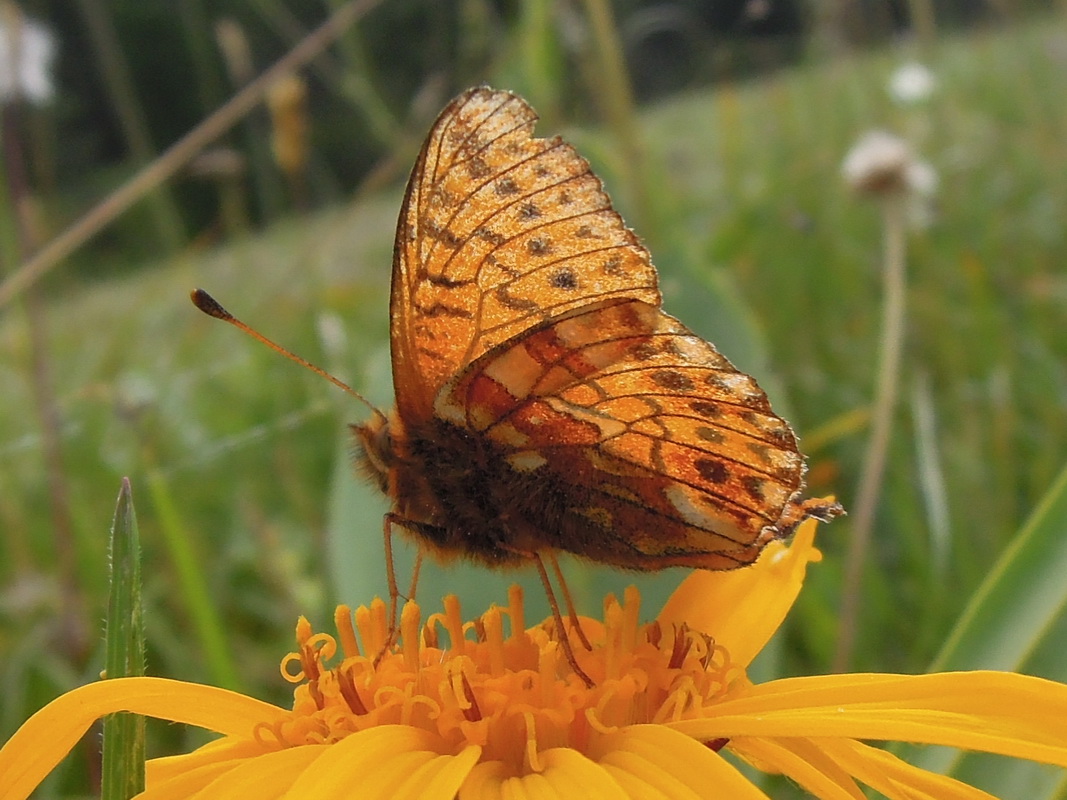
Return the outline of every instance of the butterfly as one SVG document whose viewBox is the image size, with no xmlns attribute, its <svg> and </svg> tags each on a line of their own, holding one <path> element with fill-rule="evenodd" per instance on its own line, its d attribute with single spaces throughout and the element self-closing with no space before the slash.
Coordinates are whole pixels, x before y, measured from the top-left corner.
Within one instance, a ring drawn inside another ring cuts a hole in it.
<svg viewBox="0 0 1067 800">
<path fill-rule="evenodd" d="M 441 112 L 425 140 L 407 184 L 396 231 L 390 304 L 392 363 L 396 408 L 354 428 L 361 465 L 392 500 L 392 520 L 439 556 L 463 555 L 491 566 L 528 564 L 546 552 L 565 551 L 604 564 L 646 571 L 678 566 L 720 570 L 749 565 L 768 542 L 788 535 L 805 516 L 828 518 L 840 512 L 836 504 L 801 499 L 805 464 L 790 426 L 775 414 L 757 382 L 663 310 L 651 256 L 615 211 L 587 161 L 560 138 L 534 138 L 535 112 L 521 97 L 482 86 L 459 95 Z"/>
<path fill-rule="evenodd" d="M 443 559 L 462 555 L 491 567 L 535 565 L 546 588 L 568 662 L 588 684 L 571 651 L 543 562 L 561 551 L 615 567 L 650 571 L 677 566 L 725 571 L 752 563 L 769 542 L 787 536 L 807 516 L 828 520 L 843 511 L 836 503 L 802 499 L 805 462 L 789 424 L 775 414 L 757 382 L 661 308 L 658 278 L 648 252 L 620 218 L 586 160 L 560 138 L 534 138 L 536 114 L 524 100 L 508 92 L 479 86 L 458 96 L 440 113 L 423 144 L 407 184 L 396 230 L 390 304 L 395 409 L 353 426 L 358 464 L 393 504 L 386 520 L 386 547 L 395 621 L 397 594 L 389 542 L 392 525 L 413 534 L 421 547 Z"/>
</svg>

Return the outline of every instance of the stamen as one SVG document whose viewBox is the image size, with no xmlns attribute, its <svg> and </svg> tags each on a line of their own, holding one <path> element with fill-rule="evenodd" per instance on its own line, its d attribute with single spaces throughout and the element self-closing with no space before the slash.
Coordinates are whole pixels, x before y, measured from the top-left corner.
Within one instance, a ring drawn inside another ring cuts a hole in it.
<svg viewBox="0 0 1067 800">
<path fill-rule="evenodd" d="M 471 621 L 464 626 L 464 631 L 473 629 L 475 633 L 475 640 L 479 643 L 486 643 L 486 631 L 484 621 L 482 618 L 478 618 Z"/>
<path fill-rule="evenodd" d="M 557 673 L 559 658 L 559 646 L 556 641 L 550 640 L 541 646 L 539 650 L 538 669 L 541 684 L 544 690 L 543 702 L 547 705 L 551 703 L 551 689 L 557 679 Z"/>
<path fill-rule="evenodd" d="M 302 657 L 301 653 L 291 652 L 282 659 L 280 666 L 280 671 L 284 680 L 290 683 L 302 683 L 305 679 L 305 673 L 302 664 Z M 295 672 L 289 672 L 289 666 L 295 664 L 301 667 Z"/>
<path fill-rule="evenodd" d="M 607 705 L 614 697 L 616 693 L 615 687 L 613 686 L 606 690 L 594 708 L 587 708 L 585 714 L 586 718 L 593 729 L 603 734 L 615 733 L 618 729 L 618 726 L 606 724 L 600 719 L 604 716 Z"/>
<path fill-rule="evenodd" d="M 428 619 L 422 630 L 422 635 L 423 647 L 427 649 L 439 649 L 439 638 L 435 624 L 435 619 L 442 615 L 436 614 L 432 614 Z"/>
<path fill-rule="evenodd" d="M 441 705 L 425 695 L 417 694 L 413 683 L 409 682 L 402 688 L 392 685 L 380 687 L 374 694 L 374 706 L 381 712 L 381 716 L 404 725 L 415 725 L 419 722 L 426 723 L 426 719 L 415 720 L 415 715 L 420 705 L 429 710 L 426 718 L 436 718 L 440 713 Z M 394 717 L 394 712 L 398 712 L 398 717 Z"/>
<path fill-rule="evenodd" d="M 713 670 L 720 672 L 726 672 L 730 670 L 731 666 L 731 661 L 729 651 L 723 646 L 714 642 L 714 638 L 711 641 L 711 651 L 708 656 L 708 664 L 705 669 Z"/>
<path fill-rule="evenodd" d="M 692 641 L 689 635 L 689 628 L 684 622 L 675 626 L 675 636 L 671 656 L 668 663 L 668 667 L 672 669 L 681 669 L 692 645 Z"/>
<path fill-rule="evenodd" d="M 342 652 L 346 658 L 356 657 L 360 655 L 358 643 L 352 621 L 352 612 L 349 606 L 343 604 L 337 606 L 334 616 L 334 623 L 337 630 Z"/>
<path fill-rule="evenodd" d="M 305 680 L 306 674 L 304 664 L 304 646 L 313 634 L 309 621 L 304 616 L 300 616 L 297 622 L 295 635 L 299 652 L 291 652 L 282 659 L 280 669 L 283 679 L 291 683 L 298 683 Z M 294 672 L 290 672 L 290 666 L 295 663 L 300 663 L 300 669 Z"/>
<path fill-rule="evenodd" d="M 533 713 L 529 711 L 524 711 L 523 715 L 526 731 L 526 739 L 525 750 L 527 765 L 530 771 L 537 773 L 541 773 L 544 768 L 539 758 L 537 739 L 536 723 Z"/>
<path fill-rule="evenodd" d="M 321 711 L 325 708 L 325 701 L 318 684 L 318 678 L 310 680 L 306 685 L 308 692 L 313 700 L 317 709 Z"/>
<path fill-rule="evenodd" d="M 466 676 L 461 673 L 462 685 L 463 694 L 469 705 L 463 709 L 463 715 L 468 722 L 477 722 L 482 719 L 482 715 L 472 688 Z"/>
<path fill-rule="evenodd" d="M 497 677 L 505 673 L 505 655 L 503 647 L 504 643 L 503 632 L 502 611 L 499 607 L 493 606 L 481 617 L 482 627 L 482 639 L 488 646 L 489 666 L 490 674 Z"/>
<path fill-rule="evenodd" d="M 641 604 L 641 597 L 636 587 L 631 585 L 624 590 L 623 615 L 621 626 L 622 635 L 621 646 L 624 652 L 632 652 L 636 646 Z"/>
<path fill-rule="evenodd" d="M 462 670 L 462 660 L 453 661 L 449 666 L 450 670 L 449 680 L 451 685 L 452 693 L 457 703 L 458 708 L 466 715 L 471 706 L 472 699 L 464 689 L 463 683 L 466 679 Z"/>
<path fill-rule="evenodd" d="M 272 723 L 263 722 L 259 722 L 254 725 L 252 732 L 252 737 L 255 742 L 269 749 L 274 749 L 276 745 L 288 746 L 289 742 L 283 737 L 283 729 L 292 720 L 280 719 Z"/>
<path fill-rule="evenodd" d="M 298 645 L 302 645 L 311 638 L 314 633 L 309 621 L 305 616 L 301 615 L 298 619 L 295 634 Z"/>
<path fill-rule="evenodd" d="M 704 646 L 704 651 L 699 660 L 702 666 L 705 671 L 709 670 L 713 662 L 713 658 L 716 650 L 714 640 L 708 635 L 704 633 L 699 633 L 699 636 Z"/>
<path fill-rule="evenodd" d="M 310 684 L 314 684 L 319 678 L 321 674 L 321 665 L 317 658 L 317 654 L 310 643 L 306 643 L 301 647 L 300 656 L 305 679 Z"/>
<path fill-rule="evenodd" d="M 359 694 L 353 677 L 351 669 L 342 668 L 337 671 L 337 678 L 339 690 L 343 699 L 350 710 L 359 716 L 367 715 L 368 711 Z"/>
<path fill-rule="evenodd" d="M 621 668 L 620 649 L 623 637 L 621 630 L 623 613 L 614 595 L 610 594 L 605 598 L 604 607 L 605 639 L 604 644 L 604 662 L 605 676 L 607 680 L 614 680 L 618 678 Z"/>
<path fill-rule="evenodd" d="M 370 607 L 370 628 L 373 632 L 374 638 L 372 645 L 364 638 L 364 643 L 367 647 L 368 653 L 379 653 L 375 660 L 379 660 L 384 651 L 391 643 L 390 636 L 393 632 L 393 623 L 389 620 L 387 606 L 381 598 L 375 598 Z"/>
<path fill-rule="evenodd" d="M 450 637 L 450 644 L 449 655 L 455 655 L 463 652 L 463 623 L 458 596 L 449 594 L 444 597 L 444 625 Z"/>
<path fill-rule="evenodd" d="M 385 632 L 380 625 L 376 626 L 375 614 L 366 605 L 361 605 L 355 610 L 354 617 L 355 625 L 366 652 L 371 654 L 380 652 L 384 642 Z M 384 603 L 377 598 L 375 602 L 384 610 Z"/>
<path fill-rule="evenodd" d="M 513 584 L 509 589 L 508 596 L 509 602 L 508 613 L 510 621 L 510 637 L 514 639 L 525 635 L 526 627 L 524 615 L 524 600 L 522 587 L 517 584 Z"/>
<path fill-rule="evenodd" d="M 410 601 L 404 604 L 401 614 L 402 649 L 405 669 L 414 674 L 419 671 L 419 630 L 421 615 L 420 609 L 417 603 Z"/>
<path fill-rule="evenodd" d="M 694 695 L 697 695 L 695 683 L 688 675 L 682 675 L 653 717 L 652 723 L 662 724 L 669 721 L 676 722 L 681 719 L 686 710 L 692 707 Z"/>
<path fill-rule="evenodd" d="M 632 588 L 624 593 L 621 604 L 613 595 L 605 599 L 602 627 L 598 626 L 594 650 L 582 654 L 598 684 L 576 680 L 565 659 L 556 615 L 527 631 L 521 589 L 511 589 L 507 608 L 493 606 L 475 620 L 464 623 L 456 596 L 445 597 L 443 612 L 429 615 L 423 623 L 420 606 L 410 601 L 401 608 L 396 642 L 389 646 L 388 609 L 382 600 L 354 609 L 339 605 L 334 616 L 336 636 L 313 632 L 306 618 L 297 622 L 297 648 L 280 662 L 285 679 L 296 684 L 292 715 L 280 726 L 256 729 L 254 735 L 275 747 L 336 742 L 353 733 L 378 725 L 410 725 L 439 738 L 443 753 L 463 743 L 484 746 L 483 759 L 503 761 L 510 775 L 545 770 L 541 752 L 559 746 L 585 751 L 594 737 L 611 734 L 630 724 L 667 723 L 696 716 L 744 674 L 744 669 L 731 666 L 729 655 L 711 636 L 678 624 L 668 645 L 659 622 L 640 625 L 640 595 Z M 510 629 L 505 636 L 503 615 L 507 614 Z M 450 639 L 445 650 L 442 628 Z"/>
<path fill-rule="evenodd" d="M 655 620 L 644 627 L 646 640 L 654 647 L 658 650 L 662 639 L 662 628 L 658 620 Z"/>
</svg>

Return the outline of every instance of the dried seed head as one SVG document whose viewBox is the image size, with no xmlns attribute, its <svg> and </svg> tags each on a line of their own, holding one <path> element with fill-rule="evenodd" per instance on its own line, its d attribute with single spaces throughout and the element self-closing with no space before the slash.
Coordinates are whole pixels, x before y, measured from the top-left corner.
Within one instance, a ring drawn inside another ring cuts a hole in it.
<svg viewBox="0 0 1067 800">
<path fill-rule="evenodd" d="M 906 195 L 930 196 L 937 187 L 937 174 L 929 164 L 918 159 L 904 140 L 886 131 L 875 130 L 864 134 L 848 153 L 842 165 L 842 173 L 847 183 L 856 191 L 881 196 Z"/>
</svg>

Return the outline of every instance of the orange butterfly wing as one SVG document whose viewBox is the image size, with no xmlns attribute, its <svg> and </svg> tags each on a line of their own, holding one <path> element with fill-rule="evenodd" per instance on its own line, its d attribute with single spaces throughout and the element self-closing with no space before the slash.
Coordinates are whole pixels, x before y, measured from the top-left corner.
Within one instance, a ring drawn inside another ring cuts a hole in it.
<svg viewBox="0 0 1067 800">
<path fill-rule="evenodd" d="M 399 416 L 406 423 L 428 419 L 436 391 L 466 365 L 497 344 L 513 339 L 537 324 L 595 300 L 624 296 L 658 306 L 657 276 L 648 253 L 618 215 L 586 161 L 563 140 L 532 138 L 537 115 L 521 98 L 506 92 L 477 87 L 455 98 L 437 118 L 413 168 L 401 210 L 395 245 L 391 298 L 393 372 Z"/>
<path fill-rule="evenodd" d="M 764 392 L 709 345 L 661 310 L 657 276 L 648 254 L 618 216 L 586 161 L 561 140 L 532 137 L 536 115 L 524 101 L 509 93 L 480 88 L 466 92 L 446 107 L 432 128 L 410 177 L 398 224 L 391 292 L 392 350 L 397 412 L 356 429 L 367 469 L 394 500 L 394 518 L 441 555 L 465 553 L 491 564 L 518 563 L 545 548 L 565 549 L 606 563 L 648 569 L 677 565 L 724 569 L 751 562 L 769 540 L 787 534 L 804 516 L 839 514 L 837 508 L 798 500 L 805 466 L 789 426 L 771 412 Z"/>
<path fill-rule="evenodd" d="M 655 307 L 635 300 L 597 302 L 559 317 L 485 354 L 443 389 L 434 405 L 437 417 L 494 443 L 509 468 L 521 476 L 538 476 L 527 491 L 541 495 L 525 509 L 530 523 L 543 531 L 544 544 L 617 565 L 649 570 L 680 565 L 724 570 L 751 562 L 768 541 L 786 534 L 804 512 L 797 501 L 805 466 L 789 426 L 771 412 L 767 398 L 752 378 L 736 370 L 716 349 Z"/>
</svg>

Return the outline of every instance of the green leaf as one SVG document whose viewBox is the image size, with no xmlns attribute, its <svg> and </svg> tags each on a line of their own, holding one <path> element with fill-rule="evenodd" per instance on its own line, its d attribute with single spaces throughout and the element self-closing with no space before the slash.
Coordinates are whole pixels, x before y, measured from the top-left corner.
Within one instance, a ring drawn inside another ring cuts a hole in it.
<svg viewBox="0 0 1067 800">
<path fill-rule="evenodd" d="M 1022 668 L 1067 606 L 1067 506 L 1067 465 L 975 594 L 931 667 L 931 671 L 963 669 L 990 669 L 1017 670 Z M 1062 678 L 1067 675 L 1067 662 L 1061 675 L 1048 677 Z"/>
<path fill-rule="evenodd" d="M 211 680 L 217 685 L 237 691 L 243 689 L 242 682 L 230 651 L 226 627 L 220 614 L 211 601 L 203 560 L 195 552 L 192 539 L 186 532 L 186 528 L 167 481 L 158 469 L 150 469 L 147 473 L 148 488 L 160 530 L 164 538 L 178 578 L 180 595 L 191 619 L 196 640 L 202 649 Z"/>
<path fill-rule="evenodd" d="M 110 535 L 110 590 L 105 637 L 105 669 L 107 678 L 144 676 L 144 632 L 141 597 L 141 573 L 139 536 L 129 480 L 123 478 Z M 101 797 L 105 800 L 126 800 L 144 790 L 145 721 L 143 716 L 121 712 L 106 716 L 103 723 L 103 755 Z"/>
<path fill-rule="evenodd" d="M 1067 521 L 1067 471 L 1065 467 L 971 600 L 929 671 L 992 669 L 1026 672 L 1061 681 L 1067 678 L 1067 664 L 1062 657 L 1062 638 L 1067 622 Z M 917 766 L 948 774 L 1001 797 L 1064 798 L 1067 792 L 1062 770 L 1032 763 L 961 752 L 944 748 L 931 748 L 906 757 Z M 1047 657 L 1051 651 L 1059 651 L 1056 658 Z"/>
</svg>

